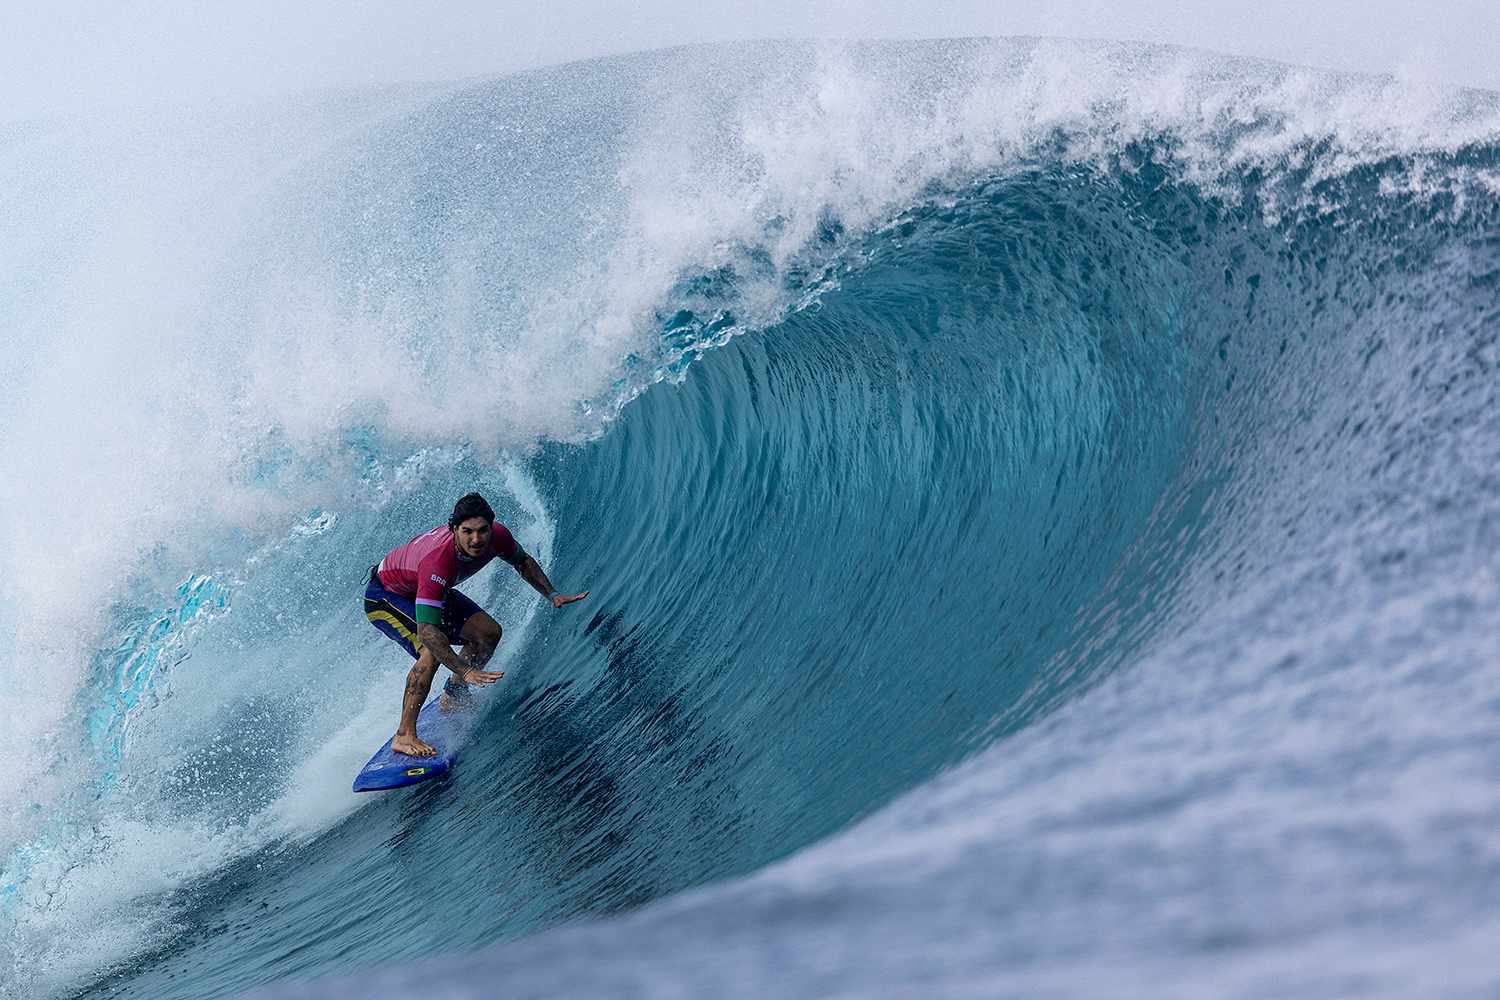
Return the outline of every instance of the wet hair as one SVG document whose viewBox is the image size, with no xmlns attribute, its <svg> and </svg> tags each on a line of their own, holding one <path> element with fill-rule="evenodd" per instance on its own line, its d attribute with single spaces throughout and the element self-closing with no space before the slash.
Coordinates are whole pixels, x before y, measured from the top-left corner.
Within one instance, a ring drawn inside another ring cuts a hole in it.
<svg viewBox="0 0 1500 1000">
<path fill-rule="evenodd" d="M 493 523 L 495 519 L 494 513 L 489 503 L 479 493 L 469 493 L 460 499 L 455 505 L 449 520 L 449 528 L 455 528 L 464 521 L 474 517 L 482 517 L 488 522 Z"/>
</svg>

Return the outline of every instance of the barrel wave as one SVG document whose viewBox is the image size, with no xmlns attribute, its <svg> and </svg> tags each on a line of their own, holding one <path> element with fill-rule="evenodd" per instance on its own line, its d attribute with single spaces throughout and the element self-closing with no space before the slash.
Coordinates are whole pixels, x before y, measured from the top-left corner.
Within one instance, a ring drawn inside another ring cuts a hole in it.
<svg viewBox="0 0 1500 1000">
<path fill-rule="evenodd" d="M 111 446 L 98 494 L 131 538 L 69 550 L 94 575 L 61 597 L 6 568 L 18 642 L 67 612 L 87 624 L 44 660 L 74 680 L 70 700 L 37 725 L 53 778 L 9 795 L 3 910 L 15 984 L 55 996 L 355 995 L 438 984 L 454 995 L 621 993 L 1060 995 L 1105 989 L 1301 995 L 1484 990 L 1486 930 L 1500 925 L 1494 849 L 1499 412 L 1500 122 L 1494 98 L 1155 49 L 1031 41 L 682 49 L 431 91 L 351 95 L 174 130 L 175 144 L 138 152 L 143 177 L 169 155 L 183 175 L 139 196 L 152 215 L 197 216 L 208 188 L 233 194 L 182 238 L 203 253 L 155 256 L 174 291 L 138 326 L 109 326 L 101 305 L 148 301 L 114 269 L 131 248 L 88 201 L 63 221 L 92 251 L 56 269 L 12 269 L 23 415 L 49 427 L 62 330 L 104 330 L 99 376 L 124 364 L 139 390 L 118 412 L 65 411 Z M 362 573 L 476 487 L 579 605 L 550 610 L 500 566 L 465 588 L 506 627 L 497 685 L 451 779 L 371 799 L 345 792 L 356 767 L 391 732 L 406 664 L 358 615 Z M 5 170 L 21 178 L 61 147 L 84 178 L 96 138 L 43 129 L 9 137 Z M 66 441 L 11 522 L 40 532 L 79 467 Z M 50 700 L 15 660 L 16 705 Z M 44 206 L 16 226 L 22 245 L 44 246 Z M 102 909 L 111 927 L 82 946 L 67 944 Z M 37 443 L 8 435 L 5 458 L 19 464 Z"/>
</svg>

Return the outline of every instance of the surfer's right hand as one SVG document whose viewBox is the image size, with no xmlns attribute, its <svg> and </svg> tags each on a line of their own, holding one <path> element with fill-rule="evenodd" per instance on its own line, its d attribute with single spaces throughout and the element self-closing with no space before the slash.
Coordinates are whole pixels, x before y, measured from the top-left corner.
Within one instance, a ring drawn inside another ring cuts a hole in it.
<svg viewBox="0 0 1500 1000">
<path fill-rule="evenodd" d="M 491 684 L 505 676 L 503 671 L 493 672 L 484 671 L 475 668 L 470 670 L 461 680 L 463 683 L 480 685 L 482 686 Z"/>
</svg>

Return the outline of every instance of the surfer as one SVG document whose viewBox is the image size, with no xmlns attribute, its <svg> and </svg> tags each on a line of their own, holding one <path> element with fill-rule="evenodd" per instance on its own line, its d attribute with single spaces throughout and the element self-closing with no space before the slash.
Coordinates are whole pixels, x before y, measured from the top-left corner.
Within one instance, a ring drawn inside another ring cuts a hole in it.
<svg viewBox="0 0 1500 1000">
<path fill-rule="evenodd" d="M 408 673 L 400 721 L 390 747 L 397 752 L 420 757 L 434 756 L 437 750 L 416 735 L 416 720 L 439 664 L 453 671 L 443 688 L 444 707 L 467 694 L 467 685 L 490 685 L 504 674 L 484 670 L 501 637 L 501 626 L 472 600 L 453 588 L 498 557 L 510 564 L 522 578 L 557 608 L 584 599 L 588 591 L 571 595 L 558 594 L 543 570 L 496 518 L 488 502 L 476 492 L 459 499 L 446 526 L 436 527 L 388 553 L 371 571 L 364 599 L 366 616 L 376 628 L 402 646 L 417 661 Z M 462 655 L 453 649 L 464 645 Z"/>
</svg>

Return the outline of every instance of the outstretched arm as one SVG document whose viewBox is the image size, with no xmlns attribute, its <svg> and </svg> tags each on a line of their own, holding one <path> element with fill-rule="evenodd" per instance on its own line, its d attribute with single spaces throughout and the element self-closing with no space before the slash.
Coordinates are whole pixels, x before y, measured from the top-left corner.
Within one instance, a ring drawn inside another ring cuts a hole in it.
<svg viewBox="0 0 1500 1000">
<path fill-rule="evenodd" d="M 556 594 L 554 587 L 543 570 L 532 556 L 525 554 L 521 560 L 513 565 L 519 575 L 545 598 L 551 601 L 555 609 L 587 597 L 587 591 L 573 595 Z"/>
<path fill-rule="evenodd" d="M 450 644 L 447 636 L 439 626 L 429 623 L 418 623 L 418 637 L 425 648 L 430 651 L 438 663 L 449 668 L 458 678 L 463 679 L 473 667 Z"/>
</svg>

